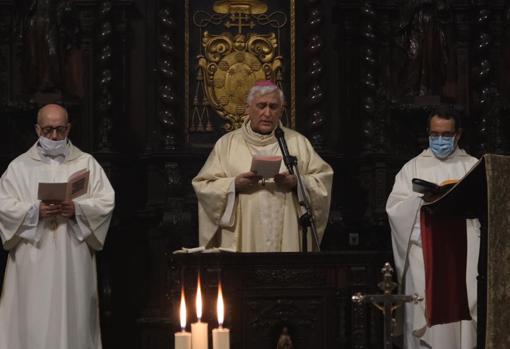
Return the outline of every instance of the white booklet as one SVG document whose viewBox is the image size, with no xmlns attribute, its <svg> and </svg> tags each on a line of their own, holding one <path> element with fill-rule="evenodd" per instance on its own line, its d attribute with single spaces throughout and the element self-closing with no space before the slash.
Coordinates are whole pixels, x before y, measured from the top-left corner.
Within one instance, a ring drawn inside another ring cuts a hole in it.
<svg viewBox="0 0 510 349">
<path fill-rule="evenodd" d="M 255 173 L 260 176 L 264 178 L 273 178 L 277 174 L 278 174 L 280 169 L 282 158 L 281 156 L 266 156 L 256 155 L 252 157 L 251 167 L 250 171 Z"/>
<path fill-rule="evenodd" d="M 68 201 L 78 197 L 86 193 L 88 188 L 89 176 L 90 171 L 87 169 L 82 169 L 72 174 L 69 178 L 67 182 L 61 183 L 39 183 L 38 188 L 38 199 L 47 202 L 57 202 Z"/>
</svg>

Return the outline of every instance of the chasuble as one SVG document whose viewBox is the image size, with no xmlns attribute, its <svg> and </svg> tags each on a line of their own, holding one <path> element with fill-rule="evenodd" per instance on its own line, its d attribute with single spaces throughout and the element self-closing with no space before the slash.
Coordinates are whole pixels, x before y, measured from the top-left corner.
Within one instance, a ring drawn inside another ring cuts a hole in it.
<svg viewBox="0 0 510 349">
<path fill-rule="evenodd" d="M 247 119 L 240 128 L 225 135 L 218 140 L 203 167 L 192 182 L 198 200 L 199 222 L 199 237 L 200 245 L 208 247 L 220 246 L 242 252 L 262 252 L 299 251 L 301 243 L 298 220 L 302 211 L 295 191 L 286 191 L 278 187 L 272 179 L 260 184 L 250 192 L 236 193 L 234 180 L 238 174 L 249 171 L 253 155 L 282 155 L 273 132 L 268 135 L 260 135 L 252 130 Z M 293 129 L 283 128 L 290 155 L 297 156 L 299 171 L 308 195 L 314 216 L 320 241 L 326 227 L 330 205 L 333 170 L 314 150 L 309 141 Z M 287 170 L 282 160 L 280 173 Z M 311 235 L 308 240 L 311 251 Z"/>
</svg>

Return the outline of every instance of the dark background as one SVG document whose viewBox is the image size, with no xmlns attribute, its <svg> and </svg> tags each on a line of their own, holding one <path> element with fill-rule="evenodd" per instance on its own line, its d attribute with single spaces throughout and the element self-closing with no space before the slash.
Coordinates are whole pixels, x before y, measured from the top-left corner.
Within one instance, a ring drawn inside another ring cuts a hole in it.
<svg viewBox="0 0 510 349">
<path fill-rule="evenodd" d="M 140 338 L 150 323 L 169 323 L 168 262 L 169 252 L 182 246 L 195 246 L 197 222 L 196 201 L 190 182 L 207 157 L 211 147 L 194 144 L 186 125 L 185 97 L 184 34 L 185 2 L 168 0 L 99 1 L 91 0 L 36 0 L 10 1 L 0 0 L 0 113 L 3 135 L 0 140 L 0 165 L 2 169 L 36 140 L 33 126 L 38 106 L 50 101 L 58 101 L 68 108 L 73 126 L 70 137 L 76 145 L 95 156 L 106 170 L 116 190 L 117 202 L 114 217 L 104 251 L 98 254 L 103 334 L 106 348 L 140 348 Z M 454 103 L 465 114 L 463 146 L 476 157 L 486 153 L 508 154 L 510 150 L 509 116 L 510 76 L 510 1 L 466 0 L 352 1 L 296 0 L 296 129 L 308 137 L 322 156 L 334 167 L 335 174 L 330 221 L 322 245 L 325 251 L 373 251 L 386 253 L 392 249 L 384 206 L 396 172 L 409 159 L 426 147 L 425 121 L 429 110 L 439 103 Z M 34 68 L 29 69 L 30 48 L 37 47 L 32 60 L 44 60 L 49 50 L 40 44 L 40 32 L 27 24 L 35 17 L 58 23 L 55 35 L 60 59 L 45 66 L 60 67 L 62 74 L 56 74 L 45 84 L 34 80 Z M 267 1 L 271 11 L 279 10 L 289 15 L 290 1 Z M 288 63 L 290 46 L 288 33 L 282 37 L 283 57 Z M 213 1 L 191 0 L 192 6 L 211 10 Z M 212 144 L 221 131 L 205 136 L 206 143 Z M 195 52 L 200 42 L 190 37 L 191 52 Z M 286 70 L 285 92 L 289 98 L 289 70 Z M 78 67 L 75 79 L 68 79 L 71 67 Z M 5 252 L 0 262 L 3 272 Z"/>
</svg>

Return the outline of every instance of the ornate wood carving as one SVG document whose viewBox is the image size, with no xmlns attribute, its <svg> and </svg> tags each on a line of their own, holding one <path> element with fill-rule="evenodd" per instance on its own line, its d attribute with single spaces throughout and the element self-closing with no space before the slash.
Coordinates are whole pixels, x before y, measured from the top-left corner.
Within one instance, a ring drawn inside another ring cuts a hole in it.
<svg viewBox="0 0 510 349">
<path fill-rule="evenodd" d="M 307 32 L 306 39 L 306 86 L 306 120 L 308 132 L 308 136 L 315 149 L 319 151 L 324 150 L 325 146 L 325 139 L 322 132 L 326 123 L 326 119 L 323 113 L 323 107 L 322 103 L 325 97 L 325 93 L 321 79 L 322 73 L 324 69 L 321 57 L 323 50 L 323 41 L 321 35 L 322 17 L 320 0 L 307 0 L 305 3 L 305 12 L 309 14 L 304 28 Z"/>
<path fill-rule="evenodd" d="M 295 127 L 295 53 L 294 12 L 295 0 L 286 0 L 275 2 L 244 0 L 240 1 L 216 1 L 212 4 L 187 0 L 185 4 L 185 47 L 185 72 L 186 76 L 185 87 L 186 100 L 187 140 L 192 146 L 209 146 L 226 131 L 230 131 L 241 126 L 245 113 L 247 91 L 257 80 L 271 80 L 285 91 L 290 90 L 290 94 L 286 92 L 286 106 L 282 118 L 284 125 Z"/>
<path fill-rule="evenodd" d="M 311 270 L 305 271 L 299 269 L 295 270 L 289 268 L 285 273 L 281 273 L 275 270 L 255 270 L 250 273 L 248 278 L 247 278 L 249 286 L 254 288 L 263 287 L 260 285 L 271 285 L 271 287 L 280 287 L 284 286 L 289 287 L 293 285 L 299 288 L 299 285 L 316 286 L 323 285 L 327 280 L 327 275 L 323 272 L 316 272 Z"/>
<path fill-rule="evenodd" d="M 474 100 L 477 105 L 480 112 L 478 120 L 480 141 L 478 150 L 482 153 L 486 152 L 488 148 L 488 135 L 489 121 L 486 114 L 487 106 L 490 96 L 491 88 L 489 79 L 491 78 L 492 66 L 490 59 L 490 43 L 491 39 L 489 33 L 490 13 L 487 2 L 483 1 L 478 1 L 478 5 L 475 13 L 477 26 L 476 27 L 476 33 L 475 44 L 477 61 L 476 87 L 476 92 Z"/>
<path fill-rule="evenodd" d="M 112 138 L 113 120 L 112 116 L 113 108 L 113 95 L 112 91 L 113 81 L 113 71 L 112 67 L 113 61 L 113 48 L 112 44 L 113 36 L 112 10 L 113 2 L 110 0 L 104 0 L 99 3 L 97 18 L 98 24 L 98 30 L 96 34 L 96 40 L 97 78 L 97 90 L 96 105 L 97 119 L 99 124 L 98 130 L 100 134 L 96 144 L 98 151 L 108 151 L 112 149 Z"/>
<path fill-rule="evenodd" d="M 161 140 L 164 150 L 169 151 L 177 149 L 178 145 L 179 122 L 176 117 L 178 104 L 177 100 L 176 81 L 176 70 L 175 66 L 176 54 L 177 49 L 175 45 L 177 39 L 174 4 L 169 0 L 162 0 L 158 15 L 159 24 L 158 28 L 159 46 L 159 61 L 158 59 L 159 87 L 158 93 L 159 101 L 159 108 L 158 113 L 161 130 Z"/>
<path fill-rule="evenodd" d="M 362 130 L 363 138 L 362 147 L 365 152 L 375 152 L 383 150 L 380 147 L 375 136 L 377 131 L 381 132 L 379 123 L 376 124 L 376 91 L 377 87 L 376 80 L 376 47 L 375 42 L 377 38 L 375 31 L 376 30 L 375 11 L 370 1 L 364 1 L 361 8 L 361 21 L 360 25 L 361 29 L 360 37 L 361 41 L 361 55 L 360 59 L 361 83 L 361 106 Z"/>
<path fill-rule="evenodd" d="M 381 260 L 387 257 L 379 254 L 330 253 L 326 254 L 273 253 L 243 254 L 221 253 L 217 254 L 171 255 L 171 267 L 168 283 L 170 299 L 170 333 L 178 328 L 178 307 L 181 285 L 185 287 L 189 314 L 193 314 L 193 308 L 190 304 L 194 298 L 197 272 L 201 273 L 205 311 L 203 320 L 215 324 L 214 304 L 216 299 L 218 281 L 221 277 L 223 293 L 228 311 L 224 322 L 231 330 L 231 347 L 248 349 L 275 347 L 283 328 L 287 327 L 294 345 L 301 348 L 330 348 L 337 347 L 369 349 L 368 343 L 382 340 L 380 326 L 373 326 L 368 322 L 372 317 L 368 309 L 352 309 L 351 295 L 358 291 L 368 291 L 377 279 Z M 357 337 L 352 337 L 351 331 L 357 332 Z M 150 349 L 160 349 L 158 345 Z M 351 323 L 357 326 L 351 328 Z"/>
</svg>

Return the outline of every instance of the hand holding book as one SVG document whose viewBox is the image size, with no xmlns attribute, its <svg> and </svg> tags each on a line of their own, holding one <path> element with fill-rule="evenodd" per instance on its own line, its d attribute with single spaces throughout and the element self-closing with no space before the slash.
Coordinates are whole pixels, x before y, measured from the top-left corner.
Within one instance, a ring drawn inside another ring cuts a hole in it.
<svg viewBox="0 0 510 349">
<path fill-rule="evenodd" d="M 412 178 L 413 191 L 423 194 L 424 201 L 429 202 L 433 201 L 445 194 L 449 190 L 459 181 L 450 179 L 442 182 L 439 185 L 422 179 L 416 178 Z"/>
<path fill-rule="evenodd" d="M 252 161 L 250 171 L 261 177 L 266 179 L 275 177 L 279 172 L 281 166 L 282 158 L 281 156 L 266 156 L 256 155 L 252 157 Z"/>
<path fill-rule="evenodd" d="M 72 174 L 69 178 L 67 182 L 61 183 L 39 183 L 38 190 L 38 199 L 47 203 L 54 203 L 67 202 L 80 196 L 86 193 L 88 188 L 89 174 L 89 170 L 83 169 Z"/>
</svg>

